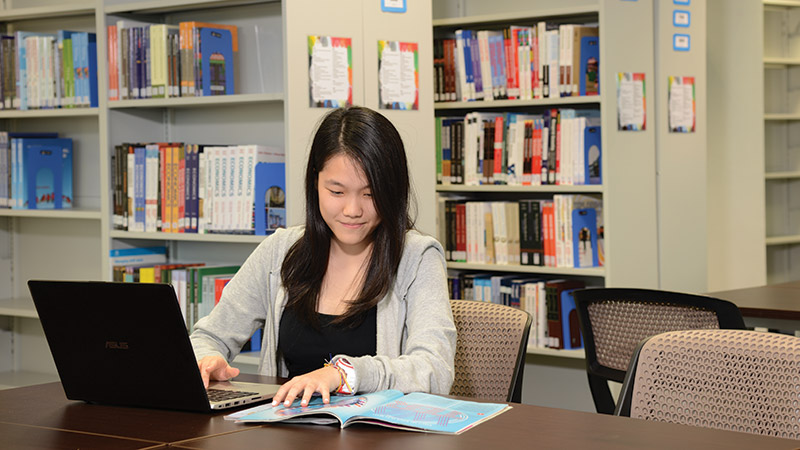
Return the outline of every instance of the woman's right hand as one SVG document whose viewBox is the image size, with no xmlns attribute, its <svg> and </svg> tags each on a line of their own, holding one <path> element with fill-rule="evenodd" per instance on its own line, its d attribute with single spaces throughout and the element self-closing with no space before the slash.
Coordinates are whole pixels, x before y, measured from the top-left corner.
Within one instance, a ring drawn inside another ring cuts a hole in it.
<svg viewBox="0 0 800 450">
<path fill-rule="evenodd" d="M 208 388 L 210 380 L 219 381 L 226 381 L 238 375 L 240 371 L 236 368 L 231 367 L 223 357 L 219 356 L 207 356 L 198 361 L 198 365 L 205 388 Z"/>
</svg>

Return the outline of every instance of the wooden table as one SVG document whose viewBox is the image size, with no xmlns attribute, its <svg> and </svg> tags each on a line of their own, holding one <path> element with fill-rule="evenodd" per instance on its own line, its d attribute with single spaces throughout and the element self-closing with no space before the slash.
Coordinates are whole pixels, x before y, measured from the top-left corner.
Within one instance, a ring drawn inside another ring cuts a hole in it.
<svg viewBox="0 0 800 450">
<path fill-rule="evenodd" d="M 457 436 L 408 432 L 367 425 L 355 425 L 343 430 L 333 426 L 289 424 L 243 425 L 224 420 L 225 413 L 198 413 L 93 405 L 67 400 L 59 382 L 0 391 L 0 448 L 78 448 L 160 449 L 168 447 L 184 449 L 281 448 L 368 449 L 451 449 L 462 450 L 496 448 L 559 448 L 626 449 L 725 448 L 792 449 L 800 447 L 798 441 L 664 423 L 656 423 L 627 418 L 519 404 L 497 417 Z M 277 382 L 275 378 L 244 375 L 239 379 Z"/>
<path fill-rule="evenodd" d="M 708 295 L 714 297 L 730 301 L 737 305 L 745 317 L 752 317 L 800 321 L 800 281 L 748 288 L 707 293 Z"/>
</svg>

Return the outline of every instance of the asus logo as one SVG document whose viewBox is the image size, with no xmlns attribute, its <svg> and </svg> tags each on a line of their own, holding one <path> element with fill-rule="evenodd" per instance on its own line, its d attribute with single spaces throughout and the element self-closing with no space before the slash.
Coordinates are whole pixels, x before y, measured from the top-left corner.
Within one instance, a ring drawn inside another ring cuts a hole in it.
<svg viewBox="0 0 800 450">
<path fill-rule="evenodd" d="M 125 350 L 129 349 L 128 342 L 108 341 L 106 341 L 105 346 L 106 349 L 116 349 Z"/>
</svg>

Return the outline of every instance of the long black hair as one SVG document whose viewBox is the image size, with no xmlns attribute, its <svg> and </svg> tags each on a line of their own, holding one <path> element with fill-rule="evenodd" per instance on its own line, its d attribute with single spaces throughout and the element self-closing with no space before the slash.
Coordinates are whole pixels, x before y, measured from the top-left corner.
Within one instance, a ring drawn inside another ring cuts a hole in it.
<svg viewBox="0 0 800 450">
<path fill-rule="evenodd" d="M 363 286 L 356 299 L 350 300 L 345 312 L 333 321 L 337 324 L 353 326 L 362 322 L 368 311 L 376 305 L 393 284 L 403 251 L 406 232 L 414 226 L 409 214 L 410 185 L 406 155 L 402 140 L 394 125 L 380 113 L 364 107 L 348 107 L 331 111 L 321 120 L 312 142 L 305 175 L 306 221 L 304 234 L 289 250 L 284 260 L 281 271 L 282 282 L 288 296 L 287 308 L 293 309 L 301 319 L 318 328 L 317 304 L 324 276 L 327 270 L 332 232 L 324 220 L 319 209 L 318 175 L 333 156 L 345 155 L 362 169 L 370 186 L 374 205 L 380 220 L 372 235 L 373 243 L 371 254 L 368 258 Z"/>
</svg>

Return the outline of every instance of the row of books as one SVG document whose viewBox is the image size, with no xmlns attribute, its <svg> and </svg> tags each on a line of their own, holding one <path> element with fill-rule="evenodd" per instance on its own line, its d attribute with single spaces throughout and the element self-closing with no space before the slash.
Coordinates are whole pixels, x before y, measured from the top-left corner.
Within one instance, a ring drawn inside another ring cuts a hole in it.
<svg viewBox="0 0 800 450">
<path fill-rule="evenodd" d="M 447 261 L 487 264 L 586 268 L 604 265 L 602 202 L 599 198 L 586 195 L 556 195 L 551 200 L 485 201 L 475 201 L 441 198 L 439 202 L 438 225 L 444 246 Z"/>
<path fill-rule="evenodd" d="M 470 112 L 463 116 L 436 117 L 437 184 L 451 184 L 475 185 L 490 184 L 517 185 L 585 185 L 602 183 L 602 143 L 599 110 L 548 109 L 542 114 L 533 114 L 481 112 Z"/>
<path fill-rule="evenodd" d="M 95 33 L 60 30 L 55 33 L 46 33 L 22 31 L 0 35 L 0 109 L 16 109 L 20 110 L 83 107 L 98 107 L 96 34 Z"/>
<path fill-rule="evenodd" d="M 144 232 L 264 234 L 286 226 L 285 195 L 285 155 L 283 149 L 259 145 L 244 145 L 222 146 L 164 142 L 160 143 L 128 143 L 115 146 L 112 176 L 114 207 L 113 225 L 115 229 Z"/>
<path fill-rule="evenodd" d="M 599 34 L 597 25 L 548 23 L 543 21 L 530 26 L 511 26 L 505 29 L 483 30 L 457 29 L 452 36 L 434 39 L 434 101 L 464 101 L 510 99 L 537 99 L 599 94 Z"/>
<path fill-rule="evenodd" d="M 573 290 L 586 287 L 584 283 L 578 280 L 550 279 L 513 274 L 460 272 L 448 274 L 448 287 L 452 298 L 496 303 L 521 309 L 529 313 L 532 319 L 528 346 L 535 348 L 573 349 L 584 348 L 577 318 L 574 300 L 570 294 Z"/>
<path fill-rule="evenodd" d="M 57 133 L 38 133 L 0 132 L 0 181 L 0 208 L 23 209 L 55 209 L 72 208 L 73 200 L 73 184 L 72 163 L 73 143 L 71 138 L 59 138 Z"/>
<path fill-rule="evenodd" d="M 177 25 L 161 24 L 152 24 L 129 20 L 119 20 L 114 24 L 107 26 L 109 71 L 109 100 L 191 96 L 229 95 L 234 93 L 234 52 L 238 51 L 238 32 L 236 26 L 201 22 L 181 22 Z"/>
</svg>

